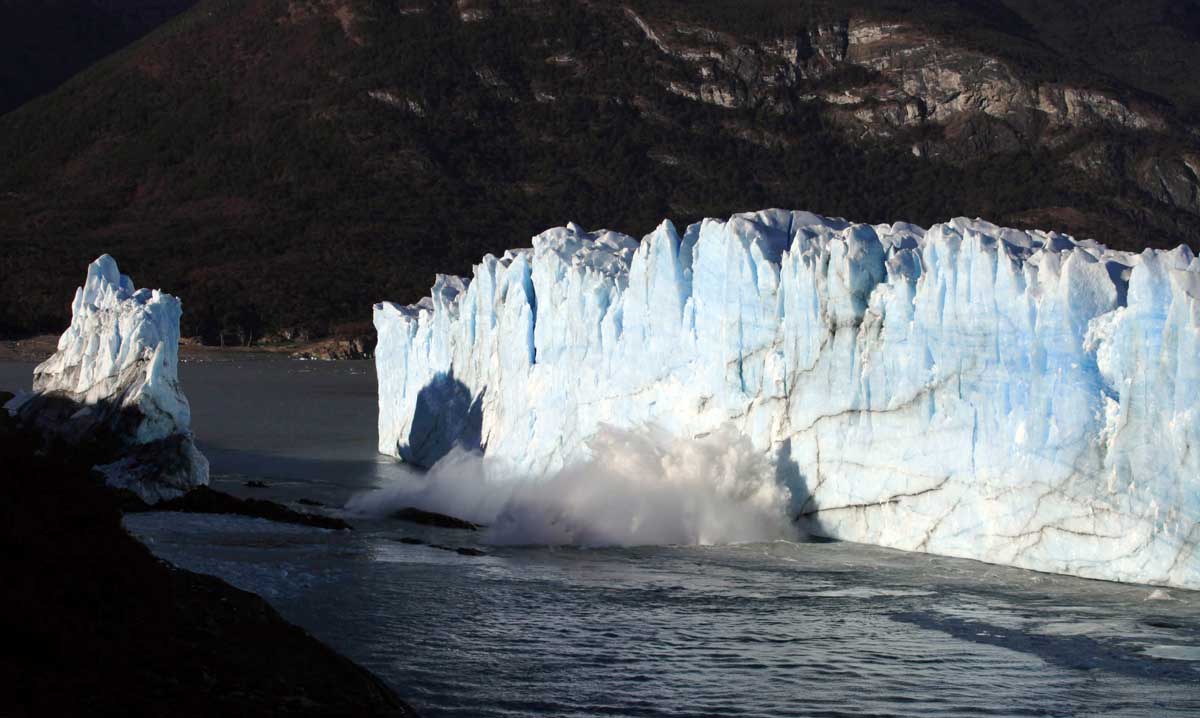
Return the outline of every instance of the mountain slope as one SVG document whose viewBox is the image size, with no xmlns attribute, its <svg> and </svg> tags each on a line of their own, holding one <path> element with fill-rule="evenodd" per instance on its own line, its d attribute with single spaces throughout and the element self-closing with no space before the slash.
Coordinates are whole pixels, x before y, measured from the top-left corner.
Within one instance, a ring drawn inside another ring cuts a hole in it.
<svg viewBox="0 0 1200 718">
<path fill-rule="evenodd" d="M 0 0 L 0 114 L 13 110 L 25 102 L 51 90 L 95 61 L 128 44 L 194 4 L 197 0 Z"/>
<path fill-rule="evenodd" d="M 862 0 L 847 3 L 754 1 L 732 12 L 726 3 L 638 0 L 624 4 L 555 0 L 433 2 L 369 0 L 205 0 L 151 35 L 0 121 L 0 269 L 0 332 L 12 334 L 61 329 L 67 308 L 60 305 L 80 267 L 105 250 L 135 274 L 177 289 L 185 305 L 184 332 L 215 341 L 247 341 L 270 333 L 325 333 L 344 322 L 362 320 L 381 297 L 409 302 L 425 292 L 434 272 L 465 272 L 484 252 L 498 252 L 566 219 L 642 234 L 664 215 L 681 222 L 756 207 L 787 206 L 874 221 L 902 219 L 923 223 L 961 214 L 1078 233 L 1121 247 L 1164 246 L 1192 240 L 1200 209 L 1200 155 L 1193 116 L 1197 92 L 1181 70 L 1126 62 L 1126 77 L 1071 47 L 1088 46 L 1090 35 L 1062 39 L 1066 15 L 1017 2 L 944 3 Z M 1169 24 L 1171 0 L 1158 1 L 1164 10 L 1139 33 L 1158 31 L 1179 51 L 1196 52 L 1195 38 Z"/>
</svg>

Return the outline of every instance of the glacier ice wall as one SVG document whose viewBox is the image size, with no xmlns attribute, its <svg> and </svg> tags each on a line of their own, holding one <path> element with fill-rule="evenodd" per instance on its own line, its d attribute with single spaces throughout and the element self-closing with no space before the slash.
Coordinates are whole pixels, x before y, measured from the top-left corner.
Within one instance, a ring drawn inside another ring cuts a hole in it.
<svg viewBox="0 0 1200 718">
<path fill-rule="evenodd" d="M 532 247 L 482 259 L 470 280 L 439 275 L 431 296 L 411 308 L 383 302 L 375 307 L 379 385 L 379 451 L 429 467 L 454 446 L 478 447 L 517 476 L 542 476 L 586 455 L 587 440 L 603 424 L 629 428 L 653 424 L 679 437 L 702 437 L 732 424 L 770 458 L 793 498 L 794 517 L 815 533 L 849 540 L 1096 578 L 1200 587 L 1200 263 L 1187 248 L 1127 254 L 1055 233 L 1013 230 L 962 217 L 926 230 L 909 224 L 867 226 L 801 212 L 771 210 L 696 223 L 681 235 L 666 221 L 639 243 L 628 236 L 569 225 L 535 236 Z"/>
<path fill-rule="evenodd" d="M 114 258 L 104 254 L 89 266 L 85 285 L 77 289 L 72 305 L 72 322 L 58 341 L 56 353 L 34 369 L 33 392 L 8 405 L 24 420 L 70 444 L 102 445 L 99 451 L 114 461 L 97 467 L 111 485 L 132 490 L 151 503 L 175 496 L 208 481 L 208 462 L 196 448 L 190 432 L 190 409 L 177 377 L 180 309 L 179 299 L 158 290 L 135 289 L 130 278 L 120 273 Z"/>
</svg>

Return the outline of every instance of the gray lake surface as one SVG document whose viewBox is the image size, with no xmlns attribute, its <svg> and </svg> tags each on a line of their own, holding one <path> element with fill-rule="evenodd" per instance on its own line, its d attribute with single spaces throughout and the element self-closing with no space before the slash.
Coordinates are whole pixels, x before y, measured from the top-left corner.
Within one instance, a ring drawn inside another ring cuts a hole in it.
<svg viewBox="0 0 1200 718">
<path fill-rule="evenodd" d="M 125 525 L 164 559 L 261 594 L 289 619 L 381 676 L 426 716 L 1200 716 L 1200 593 L 1085 580 L 852 544 L 778 542 L 724 546 L 599 549 L 490 546 L 476 533 L 350 516 L 355 532 L 332 532 L 235 517 L 152 513 L 129 516 Z M 375 453 L 375 377 L 370 362 L 319 363 L 265 360 L 183 364 L 180 374 L 193 408 L 193 428 L 212 463 L 214 487 L 240 495 L 274 499 L 301 508 L 300 500 L 319 501 L 334 515 L 351 495 L 387 485 L 405 469 Z M 27 388 L 30 365 L 0 364 L 0 387 Z M 405 537 L 487 552 L 475 557 L 400 541 Z M 250 479 L 266 482 L 265 490 L 245 487 Z"/>
</svg>

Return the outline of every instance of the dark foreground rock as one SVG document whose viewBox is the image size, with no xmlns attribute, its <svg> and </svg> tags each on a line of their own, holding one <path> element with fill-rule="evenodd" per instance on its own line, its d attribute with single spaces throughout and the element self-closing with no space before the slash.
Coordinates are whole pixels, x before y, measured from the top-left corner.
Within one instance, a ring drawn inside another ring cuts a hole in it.
<svg viewBox="0 0 1200 718">
<path fill-rule="evenodd" d="M 483 550 L 471 547 L 453 547 L 440 544 L 434 544 L 418 538 L 412 537 L 401 537 L 394 540 L 402 544 L 427 546 L 432 549 L 436 549 L 456 553 L 460 555 L 474 557 L 487 556 L 488 554 Z"/>
<path fill-rule="evenodd" d="M 423 510 L 412 507 L 405 507 L 390 514 L 391 518 L 429 526 L 444 528 L 476 531 L 481 527 L 471 522 L 451 516 Z"/>
<path fill-rule="evenodd" d="M 340 519 L 317 514 L 298 512 L 271 501 L 256 499 L 241 499 L 205 486 L 194 488 L 183 496 L 151 505 L 141 501 L 134 495 L 128 494 L 122 497 L 121 508 L 126 512 L 163 511 L 174 511 L 192 513 L 232 514 L 332 530 L 351 530 L 350 524 Z"/>
<path fill-rule="evenodd" d="M 0 598 L 0 678 L 0 716 L 173 716 L 410 716 L 415 714 L 379 679 L 284 620 L 263 599 L 211 577 L 180 570 L 160 560 L 123 530 L 116 497 L 88 475 L 87 467 L 33 454 L 28 444 L 10 431 L 0 431 L 0 570 L 5 585 Z"/>
<path fill-rule="evenodd" d="M 61 392 L 52 391 L 32 395 L 21 400 L 10 419 L 47 454 L 68 454 L 96 469 L 111 487 L 128 490 L 150 503 L 178 496 L 195 486 L 208 483 L 208 462 L 198 450 L 189 431 L 183 429 L 158 439 L 145 442 L 139 438 L 139 427 L 153 420 L 140 406 L 124 404 L 121 398 L 106 398 L 90 403 Z"/>
</svg>

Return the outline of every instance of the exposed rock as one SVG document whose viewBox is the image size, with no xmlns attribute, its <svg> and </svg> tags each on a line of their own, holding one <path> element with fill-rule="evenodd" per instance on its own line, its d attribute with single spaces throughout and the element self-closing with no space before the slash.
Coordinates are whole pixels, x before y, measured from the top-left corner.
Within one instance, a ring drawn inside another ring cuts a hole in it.
<svg viewBox="0 0 1200 718">
<path fill-rule="evenodd" d="M 8 411 L 3 408 L 7 403 L 14 399 L 14 394 L 7 391 L 0 391 L 0 431 L 12 431 L 15 427 L 15 421 Z"/>
<path fill-rule="evenodd" d="M 0 431 L 0 456 L 6 480 L 0 482 L 0 544 L 20 549 L 0 551 L 0 566 L 7 583 L 0 595 L 0 630 L 6 638 L 0 654 L 0 682 L 9 687 L 0 698 L 0 714 L 18 716 L 103 715 L 196 717 L 218 715 L 321 716 L 415 716 L 384 682 L 286 621 L 264 600 L 213 577 L 182 570 L 162 561 L 124 531 L 114 495 L 89 478 L 88 466 L 61 455 L 35 456 L 26 436 Z"/>
<path fill-rule="evenodd" d="M 1138 186 L 1159 201 L 1195 214 L 1200 214 L 1200 155 L 1183 154 L 1178 156 L 1150 156 L 1139 161 L 1135 169 L 1135 176 Z"/>
<path fill-rule="evenodd" d="M 421 539 L 413 537 L 402 537 L 395 539 L 398 543 L 408 545 L 422 545 L 434 549 L 457 553 L 459 555 L 476 557 L 489 555 L 485 551 L 472 547 L 453 547 L 440 544 L 431 544 Z"/>
<path fill-rule="evenodd" d="M 117 450 L 120 456 L 112 461 L 95 465 L 93 469 L 103 476 L 107 484 L 115 488 L 128 488 L 152 503 L 174 494 L 174 488 L 191 491 L 208 488 L 202 485 L 191 488 L 194 484 L 196 466 L 208 466 L 207 459 L 202 455 L 188 436 L 176 434 L 164 439 Z"/>
<path fill-rule="evenodd" d="M 486 552 L 470 547 L 454 547 L 438 544 L 428 544 L 430 548 L 451 552 L 466 556 L 483 556 L 487 555 Z"/>
<path fill-rule="evenodd" d="M 123 507 L 127 512 L 156 511 L 174 511 L 190 513 L 233 514 L 331 530 L 351 530 L 352 526 L 343 520 L 323 515 L 297 512 L 274 502 L 256 499 L 241 499 L 205 486 L 193 489 L 183 496 L 152 505 L 126 501 Z"/>
<path fill-rule="evenodd" d="M 286 7 L 286 15 L 279 18 L 277 22 L 284 23 L 299 24 L 327 14 L 337 21 L 345 38 L 355 45 L 365 45 L 365 40 L 358 27 L 359 18 L 350 0 L 288 0 Z"/>
<path fill-rule="evenodd" d="M 1038 87 L 1037 108 L 1046 114 L 1051 124 L 1077 128 L 1083 128 L 1106 125 L 1132 130 L 1149 130 L 1160 132 L 1167 130 L 1167 123 L 1163 117 L 1149 108 L 1140 109 L 1105 92 L 1057 84 L 1047 84 Z"/>
<path fill-rule="evenodd" d="M 424 117 L 427 113 L 427 109 L 422 101 L 416 98 L 406 97 L 394 90 L 381 89 L 368 91 L 367 95 L 372 99 L 380 102 L 393 108 L 407 112 L 419 117 Z"/>
<path fill-rule="evenodd" d="M 867 126 L 917 125 L 927 121 L 946 125 L 967 116 L 985 115 L 1010 124 L 1021 136 L 1036 137 L 1043 122 L 1053 128 L 1079 129 L 1104 125 L 1129 130 L 1166 131 L 1168 121 L 1149 106 L 1136 106 L 1105 91 L 1055 83 L 1039 84 L 1028 79 L 1002 59 L 955 44 L 920 26 L 863 19 L 817 24 L 790 37 L 742 39 L 731 35 L 684 25 L 656 28 L 627 10 L 643 33 L 663 52 L 692 65 L 691 81 L 672 80 L 669 88 L 677 94 L 723 106 L 769 106 L 785 112 L 795 108 L 789 98 L 809 81 L 825 78 L 847 67 L 870 71 L 875 79 L 870 84 L 820 96 L 826 104 L 889 105 L 900 109 L 882 113 L 869 106 L 864 114 L 834 114 L 848 122 L 852 116 Z"/>
<path fill-rule="evenodd" d="M 454 517 L 434 512 L 426 511 L 412 507 L 406 507 L 392 513 L 391 518 L 419 524 L 444 528 L 468 530 L 474 531 L 480 529 L 479 525 Z"/>
<path fill-rule="evenodd" d="M 368 359 L 373 356 L 375 341 L 374 336 L 359 336 L 348 338 L 332 338 L 320 341 L 303 349 L 292 353 L 292 357 L 297 359 L 320 360 L 330 361 L 337 360 L 357 360 Z"/>
<path fill-rule="evenodd" d="M 455 4 L 460 20 L 466 23 L 485 21 L 491 17 L 492 13 L 488 3 L 484 0 L 456 0 Z"/>
<path fill-rule="evenodd" d="M 206 486 L 200 486 L 179 497 L 153 505 L 147 505 L 143 510 L 168 511 L 183 511 L 188 514 L 231 514 L 287 523 L 297 523 L 301 526 L 311 526 L 315 528 L 327 528 L 331 531 L 348 531 L 353 528 L 346 522 L 331 516 L 323 516 L 319 514 L 303 514 L 271 501 L 255 498 L 239 498 L 220 491 L 213 490 Z M 131 511 L 139 510 L 126 504 L 126 510 Z"/>
<path fill-rule="evenodd" d="M 662 81 L 667 91 L 690 100 L 727 108 L 766 108 L 784 115 L 817 111 L 854 141 L 892 141 L 909 133 L 924 132 L 913 154 L 966 163 L 988 154 L 1014 153 L 1036 148 L 1057 148 L 1090 131 L 1168 134 L 1173 127 L 1163 110 L 1146 101 L 1121 97 L 1110 90 L 1041 80 L 1000 57 L 954 41 L 923 25 L 859 17 L 814 24 L 786 37 L 745 37 L 685 23 L 649 20 L 626 8 L 623 13 L 657 50 L 682 64 L 685 74 L 667 74 Z M 1193 214 L 1200 214 L 1200 163 L 1185 156 L 1145 159 L 1125 175 L 1157 201 Z M 1067 165 L 1093 165 L 1106 150 L 1089 146 L 1094 139 L 1085 137 L 1083 147 L 1067 158 Z M 1106 161 L 1101 178 L 1119 181 L 1126 167 Z M 848 86 L 832 80 L 848 72 Z"/>
<path fill-rule="evenodd" d="M 62 281 L 62 266 L 82 248 L 128 236 L 129 261 L 154 261 L 162 276 L 188 277 L 190 327 L 210 342 L 258 343 L 284 327 L 302 326 L 315 336 L 352 317 L 373 285 L 412 300 L 435 271 L 466 268 L 473 257 L 503 252 L 492 236 L 531 236 L 547 215 L 608 217 L 626 231 L 643 231 L 666 210 L 683 222 L 733 206 L 820 204 L 828 213 L 929 222 L 950 214 L 987 215 L 1006 222 L 1041 205 L 1068 206 L 1104 222 L 1053 227 L 1130 249 L 1195 241 L 1193 186 L 1179 168 L 1138 169 L 1142 157 L 1196 154 L 1200 95 L 1187 75 L 1200 46 L 1152 11 L 1137 26 L 1112 27 L 1112 13 L 1033 3 L 882 3 L 871 0 L 811 3 L 581 2 L 389 2 L 370 10 L 357 0 L 225 3 L 193 14 L 185 32 L 164 31 L 114 58 L 108 71 L 2 118 L 5 158 L 45 157 L 43 162 L 4 162 L 0 202 L 10 238 L 30 251 L 14 253 L 0 300 L 0 330 L 15 336 L 54 327 L 63 310 L 44 290 Z M 1077 165 L 1091 144 L 1138 148 L 1135 159 L 1105 165 L 1097 180 Z M 157 237 L 177 226 L 195 227 L 203 235 L 162 254 Z M 168 164 L 142 146 L 159 126 L 173 126 Z M 295 291 L 303 267 L 326 269 L 319 291 Z M 196 115 L 189 106 L 198 96 L 239 112 Z M 309 189 L 279 193 L 257 173 Z M 274 236 L 267 255 L 241 237 Z M 324 188 L 342 188 L 337 202 L 314 201 Z M 258 282 L 264 259 L 284 269 Z M 59 194 L 75 198 L 70 213 L 55 205 Z M 124 93 L 149 78 L 154 91 Z M 368 41 L 361 47 L 343 39 L 348 31 Z M 300 146 L 310 138 L 323 161 Z M 195 273 L 207 259 L 217 270 Z"/>
</svg>

